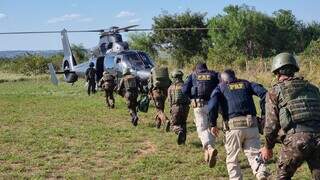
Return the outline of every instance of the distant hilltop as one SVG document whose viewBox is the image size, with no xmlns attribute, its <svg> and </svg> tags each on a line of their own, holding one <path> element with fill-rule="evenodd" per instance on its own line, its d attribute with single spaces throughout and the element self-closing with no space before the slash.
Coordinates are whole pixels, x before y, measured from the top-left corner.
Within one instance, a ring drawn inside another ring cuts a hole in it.
<svg viewBox="0 0 320 180">
<path fill-rule="evenodd" d="M 23 56 L 29 54 L 38 55 L 46 57 L 48 57 L 64 52 L 61 50 L 35 50 L 31 51 L 27 50 L 13 50 L 11 51 L 0 51 L 0 58 L 14 58 L 18 56 Z"/>
</svg>

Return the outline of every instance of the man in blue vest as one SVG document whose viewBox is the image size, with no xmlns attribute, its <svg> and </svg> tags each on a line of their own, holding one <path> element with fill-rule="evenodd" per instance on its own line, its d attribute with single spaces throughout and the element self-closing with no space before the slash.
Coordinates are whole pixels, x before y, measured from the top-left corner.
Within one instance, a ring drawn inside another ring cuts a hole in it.
<svg viewBox="0 0 320 180">
<path fill-rule="evenodd" d="M 225 134 L 225 147 L 227 156 L 226 159 L 226 163 L 230 179 L 234 180 L 238 180 L 242 179 L 241 169 L 237 159 L 241 149 L 243 149 L 254 174 L 258 180 L 267 179 L 268 174 L 264 164 L 259 165 L 256 159 L 259 155 L 260 144 L 257 115 L 256 109 L 253 98 L 253 95 L 259 96 L 260 100 L 261 115 L 264 116 L 265 110 L 264 106 L 265 104 L 265 98 L 267 91 L 262 85 L 244 80 L 237 79 L 233 70 L 228 69 L 221 73 L 221 82 L 214 90 L 211 95 L 211 98 L 209 104 L 209 108 L 212 109 L 211 113 L 213 114 L 211 120 L 211 132 L 217 136 L 218 134 L 217 121 L 219 105 L 221 108 L 221 113 L 224 121 L 226 133 Z"/>
<path fill-rule="evenodd" d="M 191 100 L 191 106 L 193 107 L 195 118 L 195 122 L 197 129 L 198 136 L 202 143 L 204 151 L 206 164 L 207 162 L 210 167 L 214 167 L 216 163 L 216 158 L 218 151 L 214 147 L 214 141 L 215 139 L 213 135 L 211 134 L 210 129 L 209 117 L 208 102 L 210 98 L 210 95 L 214 88 L 218 85 L 219 81 L 218 77 L 218 73 L 213 71 L 209 71 L 205 63 L 199 63 L 196 67 L 195 71 L 190 74 L 184 84 L 182 90 L 183 93 L 188 96 Z"/>
</svg>

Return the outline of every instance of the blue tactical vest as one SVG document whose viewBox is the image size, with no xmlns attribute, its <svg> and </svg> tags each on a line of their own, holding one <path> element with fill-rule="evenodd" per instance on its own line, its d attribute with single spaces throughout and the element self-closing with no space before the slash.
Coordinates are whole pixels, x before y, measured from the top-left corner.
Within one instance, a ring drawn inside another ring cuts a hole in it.
<svg viewBox="0 0 320 180">
<path fill-rule="evenodd" d="M 228 84 L 224 83 L 219 84 L 222 93 L 227 103 L 229 119 L 230 118 L 241 116 L 252 115 L 256 116 L 256 110 L 253 98 L 253 92 L 250 85 L 250 82 L 249 82 L 245 80 L 236 80 L 235 82 L 229 83 Z"/>
<path fill-rule="evenodd" d="M 197 72 L 192 74 L 192 83 L 191 94 L 193 98 L 199 99 L 203 99 L 207 101 L 210 99 L 210 96 L 213 90 L 217 85 L 218 81 L 215 76 L 215 72 L 211 71 L 205 71 L 203 72 Z"/>
</svg>

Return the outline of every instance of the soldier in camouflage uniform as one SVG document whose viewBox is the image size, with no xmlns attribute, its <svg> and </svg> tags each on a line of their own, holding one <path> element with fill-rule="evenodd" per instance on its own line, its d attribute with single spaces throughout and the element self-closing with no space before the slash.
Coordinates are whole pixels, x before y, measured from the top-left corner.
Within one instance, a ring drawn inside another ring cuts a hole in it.
<svg viewBox="0 0 320 180">
<path fill-rule="evenodd" d="M 183 79 L 182 81 L 183 76 L 183 72 L 179 70 L 177 70 L 172 73 L 173 84 L 168 88 L 168 99 L 170 106 L 171 123 L 170 121 L 172 131 L 174 131 L 178 136 L 177 142 L 180 146 L 180 144 L 185 144 L 186 138 L 186 134 L 187 128 L 186 130 L 187 120 L 188 114 L 190 107 L 189 108 L 190 101 L 188 97 L 182 93 Z"/>
<path fill-rule="evenodd" d="M 275 74 L 278 81 L 267 94 L 266 103 L 266 122 L 264 130 L 266 142 L 265 146 L 260 150 L 263 158 L 266 160 L 272 158 L 273 153 L 272 149 L 274 148 L 276 142 L 280 141 L 282 144 L 278 166 L 277 179 L 291 179 L 297 169 L 305 161 L 307 162 L 312 174 L 313 179 L 320 179 L 320 96 L 319 89 L 309 82 L 300 77 L 293 76 L 295 73 L 299 71 L 299 67 L 295 58 L 292 54 L 286 53 L 282 53 L 273 58 L 272 72 Z"/>
<path fill-rule="evenodd" d="M 109 74 L 106 70 L 103 74 L 103 77 L 101 78 L 99 82 L 99 86 L 105 91 L 106 105 L 110 108 L 114 108 L 115 104 L 115 100 L 113 94 L 114 89 L 116 84 L 115 81 L 115 77 L 111 74 Z"/>
<path fill-rule="evenodd" d="M 138 122 L 137 110 L 138 102 L 137 103 L 138 94 L 139 90 L 141 90 L 140 84 L 140 80 L 136 76 L 132 75 L 129 68 L 126 68 L 123 73 L 123 77 L 119 83 L 117 90 L 118 93 L 125 98 L 127 106 L 129 110 L 131 117 L 132 124 L 135 126 L 137 126 Z"/>
<path fill-rule="evenodd" d="M 154 77 L 153 77 L 156 69 L 154 67 L 151 71 L 151 75 L 150 77 L 148 86 L 149 90 L 149 96 L 154 102 L 154 103 L 156 110 L 156 114 L 155 119 L 157 128 L 160 128 L 162 124 L 166 123 L 166 127 L 167 131 L 169 130 L 170 126 L 169 121 L 167 117 L 164 112 L 165 106 L 165 102 L 167 97 L 168 87 L 170 86 L 171 82 L 169 78 L 165 79 L 161 79 L 161 82 L 159 82 L 155 83 Z M 156 83 L 161 84 L 159 83 L 168 84 L 166 87 L 158 87 Z M 162 82 L 165 81 L 167 82 Z"/>
</svg>

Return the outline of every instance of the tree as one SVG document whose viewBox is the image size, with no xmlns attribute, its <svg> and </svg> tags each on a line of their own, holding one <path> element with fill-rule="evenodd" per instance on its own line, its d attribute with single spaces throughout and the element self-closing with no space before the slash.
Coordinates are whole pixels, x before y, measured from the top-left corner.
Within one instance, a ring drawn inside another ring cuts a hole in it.
<svg viewBox="0 0 320 180">
<path fill-rule="evenodd" d="M 128 42 L 129 44 L 131 49 L 140 50 L 145 52 L 149 54 L 153 59 L 157 57 L 158 55 L 157 49 L 156 48 L 153 44 L 153 41 L 151 35 L 146 33 L 131 33 L 130 35 L 129 33 Z"/>
<path fill-rule="evenodd" d="M 263 57 L 272 55 L 274 53 L 273 49 L 273 45 L 276 26 L 272 19 L 267 15 L 257 11 L 253 8 L 251 8 L 245 5 L 240 6 L 236 5 L 231 5 L 224 8 L 224 14 L 222 15 L 220 14 L 210 19 L 209 24 L 210 29 L 209 33 L 213 46 L 210 50 L 211 54 L 215 54 L 218 55 L 224 52 L 223 54 L 229 53 L 231 55 L 235 54 L 235 51 L 242 52 L 239 54 L 243 54 L 250 58 L 257 57 Z"/>
<path fill-rule="evenodd" d="M 155 31 L 152 37 L 159 48 L 169 53 L 173 58 L 177 60 L 177 65 L 181 67 L 182 66 L 189 61 L 190 58 L 197 55 L 206 56 L 207 52 L 207 44 L 208 46 L 207 37 L 207 31 L 189 30 L 191 31 Z M 189 10 L 180 14 L 169 14 L 166 12 L 164 12 L 158 16 L 153 18 L 154 22 L 153 29 L 170 28 L 181 28 L 192 27 L 203 28 L 207 27 L 204 18 L 207 15 L 204 13 L 193 13 Z"/>
<path fill-rule="evenodd" d="M 90 58 L 88 58 L 89 54 L 88 56 L 88 50 L 82 45 L 84 44 L 77 44 L 79 45 L 73 44 L 71 45 L 71 49 L 75 58 L 79 64 L 80 63 L 86 61 Z"/>
<path fill-rule="evenodd" d="M 299 21 L 296 18 L 292 13 L 292 12 L 293 11 L 280 9 L 281 10 L 276 11 L 273 13 L 274 17 L 274 21 L 277 27 L 277 31 L 276 36 L 277 41 L 275 45 L 277 52 L 285 52 L 283 51 L 292 52 L 300 52 L 303 50 L 304 46 L 303 40 L 302 31 L 304 28 L 303 24 Z"/>
</svg>

